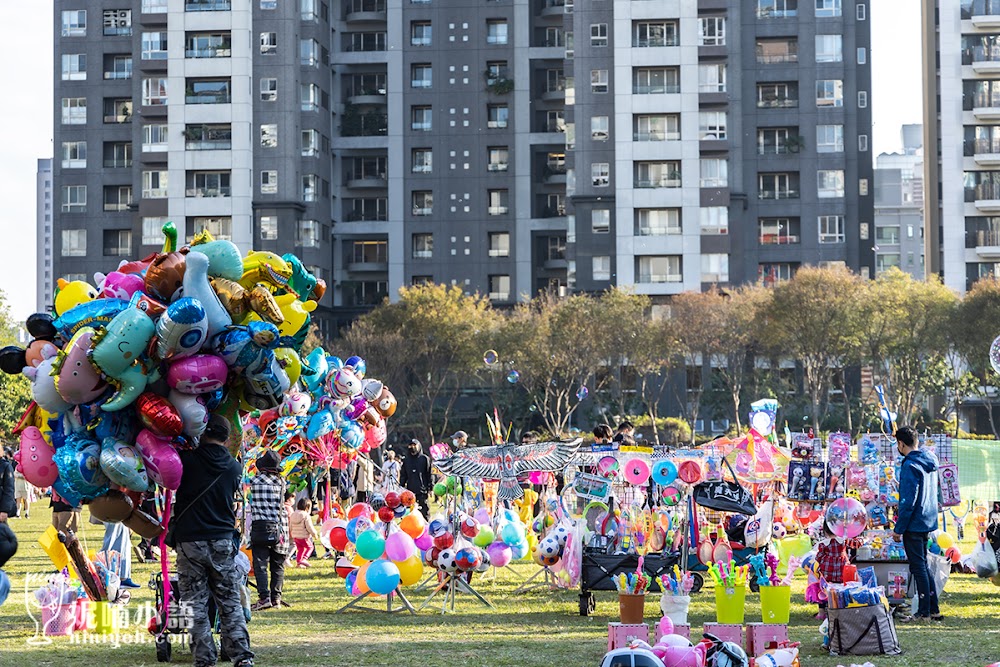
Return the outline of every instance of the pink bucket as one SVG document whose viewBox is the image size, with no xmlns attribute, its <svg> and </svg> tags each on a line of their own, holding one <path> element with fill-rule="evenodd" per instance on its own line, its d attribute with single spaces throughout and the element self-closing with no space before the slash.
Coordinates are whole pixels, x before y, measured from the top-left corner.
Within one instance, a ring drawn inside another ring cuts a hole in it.
<svg viewBox="0 0 1000 667">
<path fill-rule="evenodd" d="M 44 629 L 44 634 L 48 636 L 66 636 L 72 634 L 76 626 L 77 614 L 77 606 L 76 603 L 53 606 L 46 606 L 42 608 L 42 618 Z"/>
</svg>

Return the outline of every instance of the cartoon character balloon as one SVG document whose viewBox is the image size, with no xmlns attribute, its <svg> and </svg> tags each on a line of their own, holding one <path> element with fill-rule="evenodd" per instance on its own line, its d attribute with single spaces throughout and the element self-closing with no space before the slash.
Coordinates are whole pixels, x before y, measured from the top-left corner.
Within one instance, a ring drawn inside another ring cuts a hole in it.
<svg viewBox="0 0 1000 667">
<path fill-rule="evenodd" d="M 55 386 L 60 395 L 66 402 L 76 405 L 92 402 L 103 394 L 107 388 L 107 383 L 97 372 L 88 359 L 88 356 L 95 333 L 94 328 L 84 327 L 78 331 L 59 353 L 53 365 Z"/>
<path fill-rule="evenodd" d="M 133 447 L 122 441 L 110 437 L 103 440 L 100 457 L 101 468 L 110 480 L 118 485 L 134 491 L 146 491 L 149 486 L 149 481 L 142 458 Z"/>
<path fill-rule="evenodd" d="M 145 389 L 150 374 L 144 358 L 150 341 L 155 333 L 155 325 L 148 312 L 148 300 L 143 299 L 144 295 L 140 292 L 134 295 L 127 308 L 114 318 L 107 327 L 94 336 L 90 359 L 116 387 L 117 391 L 101 408 L 106 411 L 118 411 L 131 404 Z"/>
<path fill-rule="evenodd" d="M 55 450 L 45 440 L 40 430 L 34 426 L 28 426 L 21 432 L 19 450 L 15 455 L 15 460 L 18 465 L 18 469 L 24 476 L 27 482 L 37 487 L 44 488 L 52 485 L 58 478 L 58 470 L 53 461 Z"/>
</svg>

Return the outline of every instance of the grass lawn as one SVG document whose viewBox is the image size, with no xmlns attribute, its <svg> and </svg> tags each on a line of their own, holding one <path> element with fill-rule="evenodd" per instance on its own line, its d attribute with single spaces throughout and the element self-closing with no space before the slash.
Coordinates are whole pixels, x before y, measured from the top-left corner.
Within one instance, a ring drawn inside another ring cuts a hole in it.
<svg viewBox="0 0 1000 667">
<path fill-rule="evenodd" d="M 293 608 L 255 614 L 249 630 L 258 665 L 303 665 L 358 667 L 427 667 L 434 665 L 509 667 L 598 666 L 606 646 L 607 622 L 617 620 L 617 599 L 613 593 L 598 592 L 597 612 L 589 618 L 579 617 L 576 591 L 538 591 L 525 595 L 512 595 L 519 581 L 507 571 L 494 582 L 476 580 L 475 586 L 497 607 L 491 611 L 459 595 L 455 614 L 441 615 L 441 605 L 433 603 L 416 617 L 355 612 L 333 615 L 349 598 L 330 561 L 313 560 L 313 568 L 287 571 L 285 595 Z M 52 569 L 36 540 L 50 520 L 46 501 L 36 502 L 30 519 L 15 519 L 10 523 L 20 537 L 20 551 L 6 568 L 14 588 L 6 604 L 0 608 L 0 666 L 112 667 L 156 664 L 154 646 L 141 628 L 136 635 L 150 643 L 142 645 L 75 645 L 62 636 L 41 647 L 26 643 L 36 632 L 24 604 L 25 575 Z M 901 657 L 872 657 L 875 667 L 935 667 L 942 664 L 981 667 L 1000 658 L 1000 626 L 997 622 L 996 603 L 999 589 L 970 575 L 952 575 L 940 606 L 948 618 L 943 624 L 897 627 L 904 653 Z M 794 593 L 790 637 L 803 643 L 802 667 L 850 665 L 852 660 L 827 656 L 821 648 L 814 606 L 801 603 L 804 578 L 799 579 Z M 693 598 L 690 619 L 697 632 L 704 621 L 714 621 L 714 597 L 704 592 Z M 104 529 L 85 523 L 84 532 L 91 549 L 99 547 Z M 144 585 L 157 565 L 134 564 L 133 580 Z M 132 607 L 154 600 L 152 591 L 145 587 L 134 592 Z M 761 618 L 756 595 L 748 595 L 747 622 Z M 659 616 L 657 595 L 647 603 L 647 621 L 653 623 Z M 174 663 L 191 664 L 190 652 L 177 645 L 174 652 Z M 514 567 L 520 575 L 529 576 L 536 568 L 525 563 Z M 427 597 L 427 592 L 410 596 L 416 607 Z"/>
</svg>

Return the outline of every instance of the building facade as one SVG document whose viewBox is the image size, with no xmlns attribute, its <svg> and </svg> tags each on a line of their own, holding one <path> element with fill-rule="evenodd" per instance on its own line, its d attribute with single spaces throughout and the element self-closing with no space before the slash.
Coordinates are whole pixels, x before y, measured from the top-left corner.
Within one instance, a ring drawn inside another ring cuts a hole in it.
<svg viewBox="0 0 1000 667">
<path fill-rule="evenodd" d="M 903 149 L 901 153 L 884 153 L 877 156 L 875 174 L 875 231 L 873 247 L 875 254 L 875 272 L 876 276 L 894 266 L 921 280 L 925 278 L 923 206 L 924 206 L 922 131 L 922 125 L 903 125 L 901 131 Z"/>
<path fill-rule="evenodd" d="M 37 160 L 36 182 L 36 312 L 43 312 L 51 306 L 54 285 L 53 268 L 53 199 L 52 176 L 52 158 L 46 158 Z"/>
<path fill-rule="evenodd" d="M 293 252 L 330 285 L 317 316 L 326 334 L 406 285 L 430 281 L 456 285 L 506 306 L 543 290 L 591 292 L 619 284 L 658 297 L 711 285 L 788 279 L 800 264 L 839 264 L 870 275 L 873 214 L 867 0 L 683 0 L 668 4 L 637 0 L 600 0 L 576 7 L 571 0 L 490 0 L 458 6 L 448 0 L 252 0 L 56 0 L 55 128 L 53 265 L 56 277 L 87 278 L 127 257 L 144 256 L 161 246 L 161 225 L 171 219 L 188 239 L 204 228 L 249 249 Z"/>
</svg>

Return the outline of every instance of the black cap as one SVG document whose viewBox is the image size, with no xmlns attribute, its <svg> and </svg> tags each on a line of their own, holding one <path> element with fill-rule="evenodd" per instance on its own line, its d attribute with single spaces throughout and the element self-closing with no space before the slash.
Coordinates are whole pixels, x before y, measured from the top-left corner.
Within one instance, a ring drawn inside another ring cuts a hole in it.
<svg viewBox="0 0 1000 667">
<path fill-rule="evenodd" d="M 416 438 L 412 438 L 409 443 L 409 445 L 413 445 L 422 446 L 420 441 Z"/>
<path fill-rule="evenodd" d="M 280 460 L 277 454 L 270 450 L 268 450 L 257 459 L 256 464 L 258 471 L 277 472 Z"/>
</svg>

